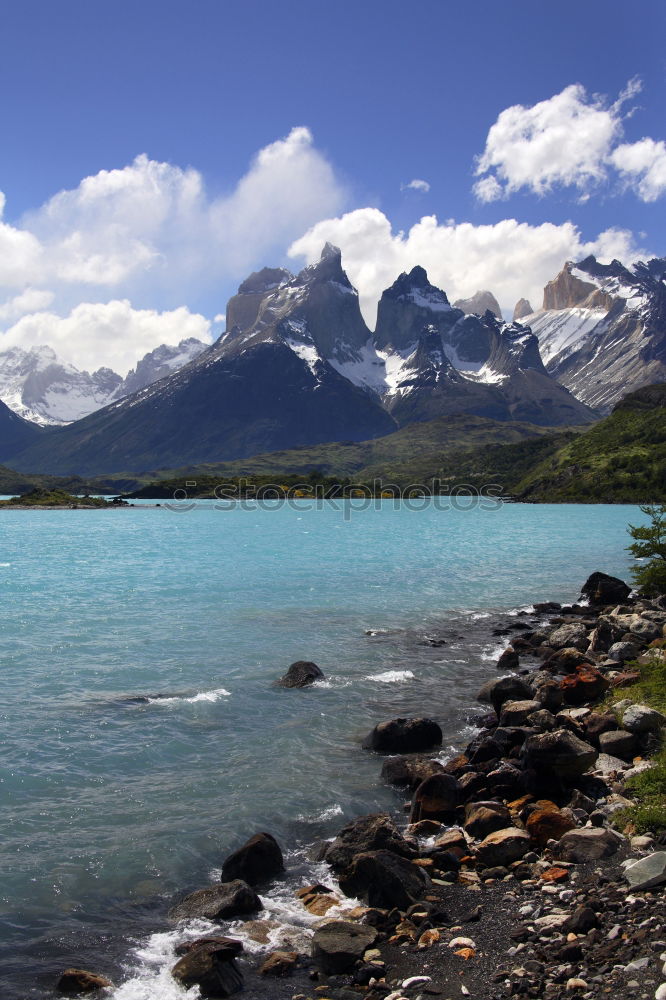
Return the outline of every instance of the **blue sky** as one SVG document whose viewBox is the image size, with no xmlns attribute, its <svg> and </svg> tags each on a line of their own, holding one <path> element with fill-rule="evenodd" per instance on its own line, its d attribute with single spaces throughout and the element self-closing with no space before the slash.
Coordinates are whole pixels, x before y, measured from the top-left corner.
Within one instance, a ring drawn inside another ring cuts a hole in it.
<svg viewBox="0 0 666 1000">
<path fill-rule="evenodd" d="M 534 299 L 568 256 L 666 254 L 666 6 L 661 0 L 627 3 L 450 2 L 375 0 L 353 3 L 181 0 L 93 2 L 89 0 L 7 0 L 3 3 L 0 123 L 4 137 L 0 184 L 5 199 L 0 251 L 0 348 L 46 342 L 82 368 L 107 363 L 121 371 L 152 346 L 192 334 L 210 339 L 221 331 L 225 301 L 248 271 L 279 262 L 296 269 L 315 257 L 326 237 L 339 244 L 371 325 L 376 298 L 401 270 L 420 262 L 453 299 L 490 286 L 508 313 L 521 293 Z"/>
</svg>

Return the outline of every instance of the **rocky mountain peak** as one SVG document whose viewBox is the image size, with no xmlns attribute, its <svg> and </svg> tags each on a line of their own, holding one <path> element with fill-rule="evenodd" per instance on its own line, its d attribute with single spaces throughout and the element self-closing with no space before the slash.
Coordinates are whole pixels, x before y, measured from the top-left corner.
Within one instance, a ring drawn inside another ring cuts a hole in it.
<svg viewBox="0 0 666 1000">
<path fill-rule="evenodd" d="M 529 301 L 525 298 L 519 299 L 514 308 L 512 320 L 514 323 L 524 317 L 533 313 L 534 311 Z"/>
<path fill-rule="evenodd" d="M 341 263 L 341 252 L 340 248 L 327 241 L 322 249 L 320 256 L 320 260 L 324 260 L 328 258 L 337 258 Z"/>
<path fill-rule="evenodd" d="M 277 287 L 293 278 L 292 273 L 284 268 L 274 268 L 266 267 L 253 273 L 241 283 L 238 289 L 238 294 L 242 295 L 247 294 L 264 293 Z"/>
<path fill-rule="evenodd" d="M 487 311 L 489 311 L 500 320 L 502 320 L 502 313 L 498 302 L 493 293 L 488 290 L 479 290 L 471 298 L 457 300 L 454 304 L 455 307 L 462 310 L 465 314 L 477 314 L 481 316 Z"/>
<path fill-rule="evenodd" d="M 487 311 L 483 319 L 486 326 L 494 332 L 490 356 L 486 367 L 501 375 L 510 376 L 518 372 L 534 371 L 545 376 L 547 373 L 541 358 L 538 339 L 529 328 L 518 323 L 500 324 L 491 312 Z"/>
</svg>

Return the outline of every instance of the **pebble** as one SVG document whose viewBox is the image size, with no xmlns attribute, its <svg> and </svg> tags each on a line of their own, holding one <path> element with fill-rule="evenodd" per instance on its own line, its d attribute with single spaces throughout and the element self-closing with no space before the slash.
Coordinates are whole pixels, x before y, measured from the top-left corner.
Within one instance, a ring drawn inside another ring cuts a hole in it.
<svg viewBox="0 0 666 1000">
<path fill-rule="evenodd" d="M 456 937 L 449 942 L 448 946 L 450 949 L 459 948 L 469 948 L 476 949 L 476 945 L 473 939 L 465 937 Z"/>
<path fill-rule="evenodd" d="M 578 978 L 570 978 L 566 984 L 566 989 L 569 991 L 580 989 L 587 989 L 588 985 L 586 981 L 582 979 Z"/>
<path fill-rule="evenodd" d="M 666 982 L 658 987 L 655 993 L 655 1000 L 666 1000 Z"/>
</svg>

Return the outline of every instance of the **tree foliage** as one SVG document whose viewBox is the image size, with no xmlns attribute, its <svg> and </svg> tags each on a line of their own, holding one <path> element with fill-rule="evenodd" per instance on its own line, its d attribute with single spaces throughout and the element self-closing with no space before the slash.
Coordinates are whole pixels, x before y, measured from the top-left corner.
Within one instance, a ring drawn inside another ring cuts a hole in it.
<svg viewBox="0 0 666 1000">
<path fill-rule="evenodd" d="M 641 591 L 650 596 L 666 593 L 666 504 L 641 506 L 641 509 L 650 519 L 650 524 L 638 526 L 630 525 L 628 530 L 634 541 L 628 548 L 636 558 L 648 560 L 632 569 L 632 573 L 636 584 Z"/>
</svg>

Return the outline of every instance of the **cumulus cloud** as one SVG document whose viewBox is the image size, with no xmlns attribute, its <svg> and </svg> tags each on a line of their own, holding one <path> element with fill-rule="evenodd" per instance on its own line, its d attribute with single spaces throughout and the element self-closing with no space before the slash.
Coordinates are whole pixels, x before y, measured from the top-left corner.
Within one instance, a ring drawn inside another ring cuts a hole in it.
<svg viewBox="0 0 666 1000">
<path fill-rule="evenodd" d="M 310 130 L 301 126 L 257 152 L 244 176 L 224 195 L 210 198 L 200 172 L 139 156 L 129 165 L 84 178 L 76 188 L 61 192 L 13 225 L 1 221 L 5 198 L 0 192 L 0 323 L 9 322 L 26 311 L 28 289 L 38 286 L 51 296 L 50 302 L 33 300 L 33 311 L 52 305 L 52 313 L 18 323 L 11 333 L 13 340 L 21 334 L 32 345 L 32 330 L 43 328 L 42 343 L 59 336 L 58 330 L 73 328 L 84 314 L 105 329 L 105 314 L 93 305 L 106 303 L 116 346 L 110 347 L 95 326 L 90 328 L 90 344 L 100 348 L 100 364 L 108 364 L 114 355 L 131 365 L 160 342 L 173 342 L 165 317 L 183 317 L 178 308 L 185 302 L 194 307 L 218 285 L 244 276 L 274 254 L 281 256 L 289 242 L 322 217 L 337 213 L 344 207 L 346 192 L 327 159 L 315 146 Z M 120 299 L 168 310 L 160 314 L 139 308 L 132 319 L 117 306 Z M 177 337 L 200 335 L 187 327 Z M 80 338 L 78 344 L 87 357 L 91 356 Z M 66 343 L 60 338 L 60 346 L 65 357 Z"/>
<path fill-rule="evenodd" d="M 401 190 L 414 190 L 423 193 L 427 193 L 430 191 L 431 187 L 430 183 L 422 179 L 416 178 L 401 186 Z"/>
<path fill-rule="evenodd" d="M 46 344 L 52 347 L 60 358 L 73 364 L 80 369 L 94 370 L 100 367 L 109 367 L 123 376 L 138 359 L 159 344 L 177 345 L 184 338 L 195 337 L 205 342 L 211 341 L 210 322 L 202 315 L 191 312 L 185 307 L 163 312 L 133 309 L 128 300 L 113 300 L 105 303 L 81 303 L 66 316 L 62 317 L 52 312 L 43 311 L 24 316 L 0 335 L 0 351 L 15 347 L 28 348 Z"/>
<path fill-rule="evenodd" d="M 611 160 L 628 184 L 635 186 L 641 199 L 646 202 L 653 202 L 666 192 L 666 143 L 646 137 L 634 144 L 622 144 L 616 147 L 611 156 Z"/>
<path fill-rule="evenodd" d="M 26 290 L 10 299 L 0 306 L 0 321 L 13 320 L 28 313 L 48 308 L 54 297 L 52 291 L 28 288 Z"/>
<path fill-rule="evenodd" d="M 344 266 L 359 292 L 364 315 L 370 326 L 374 325 L 378 298 L 400 273 L 420 264 L 426 268 L 431 281 L 446 291 L 451 301 L 470 296 L 479 289 L 488 288 L 496 295 L 506 313 L 510 313 L 520 296 L 540 304 L 543 286 L 557 274 L 566 259 L 579 259 L 593 252 L 604 261 L 616 257 L 629 261 L 639 255 L 630 232 L 611 228 L 592 241 L 584 241 L 577 227 L 571 221 L 560 225 L 545 223 L 535 226 L 509 219 L 488 226 L 450 220 L 440 224 L 435 216 L 425 216 L 406 233 L 393 233 L 389 219 L 377 208 L 365 208 L 317 223 L 289 248 L 290 257 L 303 257 L 309 263 L 317 259 L 325 242 L 330 241 L 342 249 Z"/>
<path fill-rule="evenodd" d="M 624 106 L 641 90 L 640 80 L 630 81 L 613 104 L 599 97 L 590 97 L 580 84 L 573 84 L 554 96 L 529 107 L 516 105 L 502 111 L 489 130 L 484 151 L 476 161 L 474 192 L 480 202 L 493 202 L 524 189 L 542 197 L 558 186 L 575 188 L 584 202 L 600 184 L 616 179 L 618 170 L 626 188 L 630 186 L 643 201 L 653 201 L 666 191 L 666 149 L 664 143 L 646 137 L 637 143 L 618 145 L 623 135 L 624 122 L 634 111 Z"/>
</svg>

